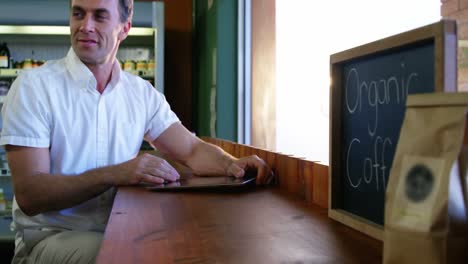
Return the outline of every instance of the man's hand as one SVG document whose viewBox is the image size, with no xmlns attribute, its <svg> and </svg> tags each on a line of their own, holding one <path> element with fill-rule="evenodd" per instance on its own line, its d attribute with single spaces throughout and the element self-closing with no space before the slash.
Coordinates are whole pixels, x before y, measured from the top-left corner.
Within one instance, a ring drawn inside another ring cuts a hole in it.
<svg viewBox="0 0 468 264">
<path fill-rule="evenodd" d="M 244 177 L 245 171 L 249 168 L 253 168 L 257 170 L 257 174 L 256 183 L 259 184 L 266 184 L 270 181 L 273 176 L 272 172 L 268 165 L 261 159 L 255 155 L 251 155 L 253 156 L 248 156 L 240 158 L 235 160 L 228 166 L 227 170 L 227 174 L 231 176 L 238 177 Z"/>
<path fill-rule="evenodd" d="M 240 158 L 236 158 L 226 152 L 218 146 L 205 142 L 197 137 L 189 131 L 180 123 L 175 123 L 167 129 L 156 139 L 152 143 L 161 153 L 165 154 L 172 159 L 190 168 L 195 175 L 226 175 L 238 177 L 243 177 L 247 168 L 253 168 L 257 170 L 257 184 L 264 184 L 269 182 L 272 178 L 271 170 L 262 159 L 255 155 Z"/>
<path fill-rule="evenodd" d="M 114 185 L 131 185 L 143 182 L 148 183 L 161 184 L 168 181 L 170 182 L 177 181 L 180 177 L 179 173 L 165 160 L 159 157 L 146 153 L 142 154 L 133 159 L 116 166 L 115 171 Z"/>
</svg>

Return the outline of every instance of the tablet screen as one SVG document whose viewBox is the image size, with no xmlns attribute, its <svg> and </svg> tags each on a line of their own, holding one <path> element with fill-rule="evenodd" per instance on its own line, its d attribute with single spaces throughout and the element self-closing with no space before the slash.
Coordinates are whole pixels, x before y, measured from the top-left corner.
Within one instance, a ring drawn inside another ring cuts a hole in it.
<svg viewBox="0 0 468 264">
<path fill-rule="evenodd" d="M 185 175 L 181 175 L 181 177 L 178 181 L 166 183 L 164 184 L 147 186 L 146 188 L 150 190 L 158 190 L 177 189 L 198 188 L 217 187 L 240 186 L 255 181 L 256 177 L 250 177 L 236 178 L 232 176 L 201 176 Z"/>
</svg>

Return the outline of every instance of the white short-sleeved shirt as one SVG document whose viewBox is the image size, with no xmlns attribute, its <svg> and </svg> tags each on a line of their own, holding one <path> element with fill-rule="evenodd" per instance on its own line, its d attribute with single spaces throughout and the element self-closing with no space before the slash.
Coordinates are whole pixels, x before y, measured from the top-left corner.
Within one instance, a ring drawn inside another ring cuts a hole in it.
<svg viewBox="0 0 468 264">
<path fill-rule="evenodd" d="M 51 167 L 50 173 L 67 175 L 69 177 L 91 169 L 120 163 L 130 160 L 137 155 L 143 139 L 151 142 L 172 124 L 179 121 L 162 94 L 157 91 L 150 83 L 140 78 L 120 70 L 119 63 L 115 62 L 110 83 L 101 95 L 96 88 L 96 80 L 91 72 L 79 59 L 71 48 L 66 57 L 55 61 L 50 61 L 38 68 L 24 71 L 13 83 L 2 109 L 3 127 L 1 133 L 0 144 L 46 148 L 50 148 Z M 27 228 L 69 229 L 78 230 L 104 230 L 111 209 L 115 190 L 111 189 L 97 197 L 72 208 L 44 213 L 31 217 L 24 214 L 14 199 L 13 208 L 14 225 L 18 231 Z"/>
</svg>

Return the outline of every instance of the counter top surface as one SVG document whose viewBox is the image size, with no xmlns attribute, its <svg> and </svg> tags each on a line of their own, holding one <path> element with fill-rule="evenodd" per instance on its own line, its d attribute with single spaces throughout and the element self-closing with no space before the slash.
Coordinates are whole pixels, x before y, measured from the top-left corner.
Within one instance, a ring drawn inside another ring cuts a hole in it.
<svg viewBox="0 0 468 264">
<path fill-rule="evenodd" d="M 326 209 L 309 205 L 273 187 L 252 188 L 226 192 L 220 191 L 196 191 L 152 192 L 140 187 L 120 187 L 117 193 L 112 211 L 96 263 L 381 263 L 382 255 L 382 242 L 374 239 L 328 218 Z"/>
</svg>

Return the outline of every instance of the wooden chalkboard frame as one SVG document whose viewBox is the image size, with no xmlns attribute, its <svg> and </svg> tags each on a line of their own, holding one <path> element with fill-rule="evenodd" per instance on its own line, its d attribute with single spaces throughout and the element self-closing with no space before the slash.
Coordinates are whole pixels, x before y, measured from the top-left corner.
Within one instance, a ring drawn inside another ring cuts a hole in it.
<svg viewBox="0 0 468 264">
<path fill-rule="evenodd" d="M 343 64 L 358 59 L 380 54 L 386 54 L 419 44 L 426 41 L 433 41 L 434 45 L 434 56 L 435 90 L 438 92 L 444 91 L 451 92 L 455 92 L 457 88 L 457 45 L 456 22 L 451 20 L 441 20 L 441 21 L 360 46 L 334 54 L 330 55 L 330 67 L 332 82 L 330 89 L 330 135 L 329 198 L 329 208 L 328 213 L 329 217 L 379 240 L 383 240 L 383 226 L 379 225 L 360 216 L 358 216 L 340 208 L 340 185 L 342 181 L 340 155 L 344 148 L 340 142 L 342 135 L 342 118 L 341 107 L 343 92 L 343 85 L 341 79 L 343 68 Z"/>
</svg>

